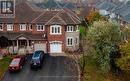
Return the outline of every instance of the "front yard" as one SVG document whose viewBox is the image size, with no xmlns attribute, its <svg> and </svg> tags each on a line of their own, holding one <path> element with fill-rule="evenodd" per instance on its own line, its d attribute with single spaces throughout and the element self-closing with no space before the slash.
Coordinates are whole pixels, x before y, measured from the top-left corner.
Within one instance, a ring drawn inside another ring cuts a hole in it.
<svg viewBox="0 0 130 81">
<path fill-rule="evenodd" d="M 98 69 L 98 65 L 96 64 L 94 59 L 90 56 L 86 56 L 85 59 L 85 63 L 86 61 L 85 65 L 86 64 L 84 73 L 83 80 L 81 81 L 123 81 L 121 80 L 117 77 L 112 74 L 111 72 L 109 73 L 103 73 Z M 81 65 L 82 63 L 82 58 L 80 61 Z"/>
<path fill-rule="evenodd" d="M 1 79 L 3 75 L 6 71 L 10 62 L 11 62 L 11 56 L 7 56 L 5 57 L 1 60 L 0 61 L 0 79 Z"/>
</svg>

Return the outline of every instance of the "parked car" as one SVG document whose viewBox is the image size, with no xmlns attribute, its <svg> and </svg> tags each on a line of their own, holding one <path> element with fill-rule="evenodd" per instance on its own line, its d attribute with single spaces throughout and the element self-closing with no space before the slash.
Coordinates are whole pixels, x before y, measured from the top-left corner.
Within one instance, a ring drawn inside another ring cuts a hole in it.
<svg viewBox="0 0 130 81">
<path fill-rule="evenodd" d="M 24 55 L 21 55 L 13 57 L 12 61 L 9 66 L 8 68 L 10 72 L 14 71 L 18 71 L 22 69 L 24 64 L 25 58 L 25 56 Z"/>
<path fill-rule="evenodd" d="M 43 62 L 43 58 L 45 54 L 44 55 L 44 51 L 43 51 L 37 50 L 39 51 L 35 51 L 33 55 L 30 63 L 32 69 L 33 68 L 40 68 L 41 67 Z"/>
</svg>

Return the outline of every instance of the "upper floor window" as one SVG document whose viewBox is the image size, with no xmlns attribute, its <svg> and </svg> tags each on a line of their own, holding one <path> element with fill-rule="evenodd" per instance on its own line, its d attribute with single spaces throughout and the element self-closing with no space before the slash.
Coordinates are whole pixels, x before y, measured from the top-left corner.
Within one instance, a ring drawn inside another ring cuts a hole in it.
<svg viewBox="0 0 130 81">
<path fill-rule="evenodd" d="M 7 31 L 13 31 L 13 24 L 7 24 Z"/>
<path fill-rule="evenodd" d="M 78 44 L 78 37 L 76 37 L 75 43 Z"/>
<path fill-rule="evenodd" d="M 74 31 L 74 27 L 72 26 L 67 26 L 67 32 L 73 32 Z"/>
<path fill-rule="evenodd" d="M 29 30 L 32 31 L 33 29 L 32 24 L 29 24 Z"/>
<path fill-rule="evenodd" d="M 3 31 L 3 24 L 0 24 L 0 31 Z"/>
<path fill-rule="evenodd" d="M 50 28 L 50 34 L 61 34 L 61 30 L 62 32 L 61 27 L 60 25 L 59 25 L 52 25 Z"/>
<path fill-rule="evenodd" d="M 37 25 L 37 31 L 45 31 L 45 26 L 43 25 L 39 25 L 41 24 Z"/>
<path fill-rule="evenodd" d="M 73 46 L 73 37 L 68 37 L 67 40 L 67 46 Z"/>
<path fill-rule="evenodd" d="M 20 24 L 20 31 L 26 31 L 26 24 Z"/>
<path fill-rule="evenodd" d="M 76 31 L 79 31 L 79 27 L 80 26 L 76 25 Z"/>
</svg>

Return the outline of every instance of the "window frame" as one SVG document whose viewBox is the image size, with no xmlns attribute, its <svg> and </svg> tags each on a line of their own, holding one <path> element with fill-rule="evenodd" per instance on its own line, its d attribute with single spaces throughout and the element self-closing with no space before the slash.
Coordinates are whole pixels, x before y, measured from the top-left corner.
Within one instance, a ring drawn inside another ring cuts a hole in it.
<svg viewBox="0 0 130 81">
<path fill-rule="evenodd" d="M 79 31 L 79 25 L 76 25 L 76 31 Z"/>
<path fill-rule="evenodd" d="M 36 25 L 37 29 L 37 31 L 45 31 L 45 25 L 41 24 L 38 24 Z M 40 25 L 40 28 L 37 27 L 39 27 Z M 42 27 L 44 28 L 41 28 Z"/>
<path fill-rule="evenodd" d="M 75 39 L 75 44 L 78 45 L 79 43 L 79 38 L 77 36 Z"/>
<path fill-rule="evenodd" d="M 67 27 L 67 32 L 74 32 L 74 26 L 70 25 L 68 26 Z"/>
<path fill-rule="evenodd" d="M 60 25 L 51 25 L 50 28 L 50 34 L 53 35 L 61 35 L 62 33 L 62 26 Z"/>
<path fill-rule="evenodd" d="M 74 40 L 73 42 L 73 37 L 67 37 L 67 46 L 73 46 Z"/>
<path fill-rule="evenodd" d="M 7 24 L 7 31 L 13 31 L 13 26 L 15 25 L 11 24 Z M 11 29 L 11 27 L 12 27 L 12 28 Z"/>
<path fill-rule="evenodd" d="M 0 31 L 3 31 L 3 24 L 1 22 L 0 24 L 1 28 L 0 26 Z"/>
<path fill-rule="evenodd" d="M 19 24 L 19 27 L 20 31 L 26 31 L 26 27 L 27 29 L 26 24 Z M 24 27 L 24 28 L 23 29 L 23 27 Z"/>
<path fill-rule="evenodd" d="M 32 24 L 29 24 L 29 30 L 32 31 L 33 29 L 33 28 Z"/>
</svg>

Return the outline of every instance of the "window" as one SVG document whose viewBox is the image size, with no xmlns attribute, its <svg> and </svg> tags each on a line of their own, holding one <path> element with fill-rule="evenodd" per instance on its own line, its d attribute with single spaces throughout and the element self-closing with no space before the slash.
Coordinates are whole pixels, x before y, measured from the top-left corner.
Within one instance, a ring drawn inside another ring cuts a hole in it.
<svg viewBox="0 0 130 81">
<path fill-rule="evenodd" d="M 80 26 L 76 25 L 76 31 L 79 31 L 79 27 Z"/>
<path fill-rule="evenodd" d="M 51 34 L 61 34 L 61 26 L 59 25 L 54 25 L 49 28 L 51 28 L 50 31 Z"/>
<path fill-rule="evenodd" d="M 3 24 L 0 24 L 0 31 L 3 31 Z"/>
<path fill-rule="evenodd" d="M 32 28 L 32 24 L 29 24 L 29 30 L 32 31 L 33 27 Z"/>
<path fill-rule="evenodd" d="M 14 10 L 14 1 L 1 1 L 1 13 L 6 14 L 13 14 Z"/>
<path fill-rule="evenodd" d="M 7 24 L 7 31 L 13 31 L 13 24 Z"/>
<path fill-rule="evenodd" d="M 43 25 L 37 25 L 37 31 L 44 31 L 45 30 L 45 26 Z"/>
<path fill-rule="evenodd" d="M 72 26 L 67 26 L 67 32 L 73 32 L 74 31 L 74 27 Z"/>
<path fill-rule="evenodd" d="M 68 37 L 67 40 L 67 46 L 73 46 L 73 37 Z"/>
<path fill-rule="evenodd" d="M 20 24 L 20 31 L 26 31 L 26 24 Z"/>
<path fill-rule="evenodd" d="M 76 40 L 75 41 L 77 45 L 78 43 L 78 38 L 76 36 Z"/>
</svg>

